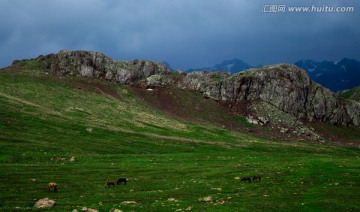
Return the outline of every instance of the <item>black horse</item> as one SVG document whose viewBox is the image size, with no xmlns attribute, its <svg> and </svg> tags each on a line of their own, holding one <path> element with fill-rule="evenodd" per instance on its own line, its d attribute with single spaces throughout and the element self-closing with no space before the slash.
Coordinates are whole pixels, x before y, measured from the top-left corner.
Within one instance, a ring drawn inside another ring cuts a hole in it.
<svg viewBox="0 0 360 212">
<path fill-rule="evenodd" d="M 117 181 L 117 185 L 121 184 L 123 182 L 125 186 L 127 182 L 126 178 L 119 178 Z"/>
<path fill-rule="evenodd" d="M 251 177 L 243 177 L 241 180 L 241 182 L 250 182 L 251 184 Z"/>
</svg>

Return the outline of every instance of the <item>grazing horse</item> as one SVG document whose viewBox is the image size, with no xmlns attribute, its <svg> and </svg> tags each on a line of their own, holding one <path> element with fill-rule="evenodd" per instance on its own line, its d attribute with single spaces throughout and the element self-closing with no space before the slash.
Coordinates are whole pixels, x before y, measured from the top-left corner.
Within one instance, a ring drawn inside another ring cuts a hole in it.
<svg viewBox="0 0 360 212">
<path fill-rule="evenodd" d="M 250 182 L 251 184 L 251 177 L 243 177 L 241 180 L 241 182 Z"/>
<path fill-rule="evenodd" d="M 54 182 L 50 182 L 48 185 L 48 190 L 51 191 L 57 192 L 57 184 Z"/>
<path fill-rule="evenodd" d="M 111 180 L 107 180 L 104 186 L 105 188 L 106 186 L 110 188 L 111 184 L 114 188 L 115 184 L 115 182 Z"/>
<path fill-rule="evenodd" d="M 125 186 L 127 182 L 126 178 L 119 178 L 117 181 L 117 185 L 121 184 L 123 182 Z"/>
<path fill-rule="evenodd" d="M 253 176 L 253 182 L 257 180 L 258 181 L 260 182 L 261 180 L 261 176 L 259 175 L 255 176 Z"/>
</svg>

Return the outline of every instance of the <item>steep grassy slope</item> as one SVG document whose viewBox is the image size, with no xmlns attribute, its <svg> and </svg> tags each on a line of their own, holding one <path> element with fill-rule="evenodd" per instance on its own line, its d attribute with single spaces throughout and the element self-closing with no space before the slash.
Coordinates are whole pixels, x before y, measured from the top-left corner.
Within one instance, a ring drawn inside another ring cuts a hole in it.
<svg viewBox="0 0 360 212">
<path fill-rule="evenodd" d="M 33 205 L 37 199 L 47 197 L 55 199 L 57 206 L 51 211 L 68 211 L 88 207 L 108 211 L 112 208 L 118 208 L 124 211 L 165 211 L 186 210 L 199 211 L 298 210 L 321 210 L 325 211 L 360 210 L 358 199 L 360 195 L 360 149 L 296 142 L 284 142 L 257 137 L 234 131 L 230 131 L 204 121 L 198 120 L 196 124 L 178 119 L 151 107 L 135 95 L 133 88 L 88 78 L 52 76 L 32 69 L 37 68 L 36 64 L 31 66 L 15 67 L 0 72 L 0 211 L 34 210 Z M 122 177 L 128 178 L 128 185 L 111 188 L 103 188 L 106 179 L 116 179 Z M 256 174 L 262 175 L 262 181 L 253 183 L 241 183 L 239 178 Z M 50 180 L 58 183 L 60 190 L 56 193 L 47 191 L 47 184 Z M 204 201 L 200 199 L 212 196 L 212 201 Z M 77 159 L 74 163 L 68 160 L 73 156 Z M 125 201 L 136 201 L 131 205 Z"/>
</svg>

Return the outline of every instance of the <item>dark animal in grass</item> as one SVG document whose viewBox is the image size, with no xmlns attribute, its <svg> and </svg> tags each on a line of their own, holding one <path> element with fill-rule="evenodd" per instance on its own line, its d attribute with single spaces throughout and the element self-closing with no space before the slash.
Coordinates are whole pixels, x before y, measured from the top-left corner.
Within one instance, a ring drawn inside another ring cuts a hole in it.
<svg viewBox="0 0 360 212">
<path fill-rule="evenodd" d="M 250 182 L 251 184 L 251 177 L 243 177 L 241 180 L 241 182 Z"/>
<path fill-rule="evenodd" d="M 48 190 L 51 191 L 57 192 L 57 184 L 54 182 L 50 182 L 48 185 Z"/>
<path fill-rule="evenodd" d="M 126 178 L 119 178 L 117 181 L 117 185 L 122 184 L 120 183 L 124 183 L 125 186 L 127 182 Z"/>
<path fill-rule="evenodd" d="M 260 182 L 261 180 L 261 176 L 259 175 L 255 176 L 253 176 L 253 182 L 256 181 Z"/>
<path fill-rule="evenodd" d="M 106 185 L 109 189 L 112 185 L 114 187 L 115 186 L 115 182 L 111 180 L 107 180 L 105 185 L 103 186 L 106 187 Z"/>
</svg>

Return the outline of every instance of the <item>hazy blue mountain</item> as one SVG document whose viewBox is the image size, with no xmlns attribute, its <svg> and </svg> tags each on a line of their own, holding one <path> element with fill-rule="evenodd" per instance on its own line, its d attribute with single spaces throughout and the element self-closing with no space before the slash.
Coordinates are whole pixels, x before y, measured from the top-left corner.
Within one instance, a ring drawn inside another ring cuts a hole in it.
<svg viewBox="0 0 360 212">
<path fill-rule="evenodd" d="M 360 85 L 360 61 L 345 58 L 337 62 L 329 61 L 318 62 L 311 60 L 302 60 L 295 63 L 295 65 L 307 71 L 311 79 L 334 92 L 341 90 L 350 89 Z"/>
<path fill-rule="evenodd" d="M 195 68 L 187 70 L 187 72 L 200 71 L 224 71 L 234 73 L 236 73 L 250 68 L 254 68 L 254 66 L 252 66 L 246 63 L 242 60 L 238 59 L 233 59 L 231 60 L 224 60 L 222 63 L 214 65 L 215 66 L 209 67 L 199 68 Z"/>
</svg>

